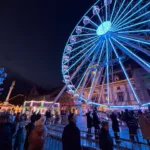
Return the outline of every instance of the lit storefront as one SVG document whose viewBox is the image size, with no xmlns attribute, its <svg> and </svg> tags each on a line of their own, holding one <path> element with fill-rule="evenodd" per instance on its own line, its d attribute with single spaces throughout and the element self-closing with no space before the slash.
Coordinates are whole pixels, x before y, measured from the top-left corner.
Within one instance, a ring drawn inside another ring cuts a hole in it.
<svg viewBox="0 0 150 150">
<path fill-rule="evenodd" d="M 30 101 L 25 101 L 23 105 L 23 109 L 25 113 L 26 110 L 27 113 L 36 112 L 36 113 L 40 112 L 41 114 L 45 114 L 46 111 L 49 110 L 50 107 L 53 102 L 41 101 L 37 101 L 34 100 Z M 56 112 L 60 113 L 60 103 L 55 103 L 51 108 L 51 109 L 52 114 L 56 114 L 54 113 Z"/>
</svg>

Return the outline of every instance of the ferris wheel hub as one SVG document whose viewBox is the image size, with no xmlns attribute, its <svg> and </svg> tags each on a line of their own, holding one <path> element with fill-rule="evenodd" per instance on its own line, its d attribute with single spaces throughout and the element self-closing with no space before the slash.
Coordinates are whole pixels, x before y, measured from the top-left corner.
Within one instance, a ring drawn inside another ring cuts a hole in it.
<svg viewBox="0 0 150 150">
<path fill-rule="evenodd" d="M 100 37 L 100 35 L 104 35 L 105 34 L 109 31 L 110 31 L 110 30 L 112 23 L 110 21 L 106 21 L 104 22 L 100 25 L 98 27 L 96 32 L 98 36 L 99 35 Z"/>
</svg>

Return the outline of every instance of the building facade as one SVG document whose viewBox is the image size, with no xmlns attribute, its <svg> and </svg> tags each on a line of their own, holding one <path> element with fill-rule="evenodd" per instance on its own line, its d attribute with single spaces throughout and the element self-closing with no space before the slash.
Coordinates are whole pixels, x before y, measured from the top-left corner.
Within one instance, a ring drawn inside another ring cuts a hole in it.
<svg viewBox="0 0 150 150">
<path fill-rule="evenodd" d="M 111 105 L 120 106 L 133 105 L 137 105 L 137 102 L 135 98 L 129 85 L 127 80 L 119 80 L 119 78 L 120 77 L 116 76 L 115 81 L 110 83 L 109 86 L 109 104 Z M 141 104 L 149 103 L 150 101 L 150 74 L 143 69 L 141 68 L 137 69 L 135 69 L 132 73 L 132 78 L 130 78 L 130 80 L 132 84 L 136 94 Z M 105 84 L 104 83 L 103 87 L 100 85 L 96 87 L 94 92 L 93 93 L 91 100 L 93 102 L 101 104 L 108 105 L 108 99 L 107 85 Z M 88 98 L 90 87 L 84 89 L 83 96 L 85 99 L 89 99 Z"/>
</svg>

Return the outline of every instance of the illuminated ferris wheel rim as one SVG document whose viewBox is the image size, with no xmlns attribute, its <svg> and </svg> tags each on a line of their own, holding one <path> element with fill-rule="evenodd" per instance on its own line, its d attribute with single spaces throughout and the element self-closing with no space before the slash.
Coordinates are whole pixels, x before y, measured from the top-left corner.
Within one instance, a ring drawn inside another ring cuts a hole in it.
<svg viewBox="0 0 150 150">
<path fill-rule="evenodd" d="M 129 2 L 125 9 L 121 12 L 121 8 L 122 10 L 124 3 L 128 1 L 127 0 L 123 0 L 123 1 L 120 6 L 120 8 L 116 13 L 116 14 L 113 21 L 113 17 L 115 10 L 115 8 L 117 4 L 117 0 L 114 1 L 112 12 L 110 18 L 108 18 L 107 9 L 105 14 L 106 16 L 105 20 L 102 19 L 99 12 L 102 8 L 108 9 L 108 7 L 106 2 L 100 9 L 98 5 L 99 1 L 101 0 L 98 0 L 86 13 L 80 20 L 71 34 L 65 47 L 62 63 L 62 70 L 64 81 L 68 86 L 69 91 L 75 96 L 84 101 L 89 103 L 93 103 L 82 97 L 80 93 L 79 95 L 77 92 L 78 91 L 73 89 L 77 87 L 72 83 L 72 80 L 70 75 L 69 68 L 70 70 L 74 67 L 67 65 L 66 60 L 68 63 L 76 57 L 74 56 L 73 55 L 70 59 L 70 54 L 77 49 L 74 45 L 82 43 L 79 47 L 84 47 L 84 49 L 88 49 L 90 44 L 95 44 L 91 49 L 93 50 L 96 45 L 95 43 L 97 40 L 99 44 L 101 40 L 103 44 L 102 48 L 106 43 L 106 45 L 110 44 L 116 56 L 123 71 L 125 71 L 122 63 L 115 47 L 116 45 L 112 42 L 116 42 L 116 43 L 121 46 L 128 51 L 125 55 L 130 55 L 131 53 L 132 57 L 131 58 L 135 57 L 139 62 L 139 64 L 149 72 L 150 68 L 150 64 L 143 60 L 131 51 L 125 46 L 122 43 L 123 40 L 129 40 L 140 43 L 150 45 L 150 41 L 148 40 L 142 39 L 141 41 L 141 36 L 135 36 L 137 35 L 132 36 L 131 33 L 139 33 L 137 32 L 145 33 L 149 33 L 150 31 L 149 29 L 141 30 L 129 30 L 135 27 L 145 23 L 149 23 L 150 20 L 145 20 L 141 22 L 139 22 L 133 25 L 125 26 L 127 23 L 131 22 L 132 24 L 133 20 L 135 20 L 141 17 L 143 17 L 150 13 L 150 12 L 147 12 L 133 19 L 132 20 L 132 16 L 141 10 L 149 6 L 150 2 L 149 2 L 136 11 L 131 16 L 127 17 L 129 16 L 126 14 L 130 14 L 131 10 L 124 15 L 124 17 L 122 12 L 123 12 L 127 10 L 132 3 L 133 1 Z M 137 100 L 138 104 L 140 103 L 131 83 L 128 79 L 128 76 L 125 72 L 125 75 L 128 81 L 136 100 Z M 98 24 L 93 21 L 92 20 L 93 16 L 96 16 L 97 16 L 100 22 Z M 143 2 L 143 0 L 140 0 L 134 5 L 132 9 L 134 10 L 139 4 Z M 80 39 L 80 41 L 77 41 L 77 37 L 81 37 L 84 36 L 88 36 L 88 38 L 84 40 Z M 150 52 L 145 50 L 146 49 L 141 49 L 146 55 L 150 56 Z M 93 13 L 93 15 L 90 19 L 87 15 L 91 10 Z M 83 29 L 91 31 L 87 34 L 88 33 L 81 34 L 83 31 Z M 105 105 L 97 103 L 96 103 L 94 104 L 106 107 L 108 107 Z M 91 24 L 92 28 L 86 27 L 87 24 Z M 123 20 L 123 26 L 121 23 L 119 19 Z M 85 50 L 86 55 L 84 56 L 89 57 L 88 52 L 87 54 Z M 130 21 L 125 17 L 131 18 L 131 20 Z M 115 26 L 115 22 L 119 23 L 117 21 L 120 23 Z M 118 29 L 119 25 L 123 28 Z M 120 43 L 119 38 L 122 38 L 121 42 Z M 84 25 L 81 26 L 82 20 Z M 86 43 L 82 44 L 83 40 L 84 41 Z M 131 45 L 135 47 L 137 46 L 135 45 Z M 75 55 L 79 55 L 80 52 Z M 120 18 L 117 18 L 117 14 L 118 16 Z M 136 106 L 132 106 L 130 107 L 134 107 Z M 127 20 L 128 22 L 125 21 Z M 107 70 L 108 72 L 108 67 Z M 119 106 L 122 107 L 124 106 Z"/>
</svg>

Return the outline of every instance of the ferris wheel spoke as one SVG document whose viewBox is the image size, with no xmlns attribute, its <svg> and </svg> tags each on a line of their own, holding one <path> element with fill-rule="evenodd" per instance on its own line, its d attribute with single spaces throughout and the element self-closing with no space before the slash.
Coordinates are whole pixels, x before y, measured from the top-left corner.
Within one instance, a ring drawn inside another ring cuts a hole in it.
<svg viewBox="0 0 150 150">
<path fill-rule="evenodd" d="M 83 20 L 86 19 L 84 20 L 88 21 L 88 23 L 92 25 L 92 26 L 97 28 L 99 26 L 87 16 L 85 16 L 84 15 Z"/>
<path fill-rule="evenodd" d="M 73 37 L 77 37 L 90 36 L 97 36 L 97 37 L 99 36 L 95 33 L 90 33 L 92 34 L 85 34 L 73 35 Z"/>
<path fill-rule="evenodd" d="M 91 71 L 92 70 L 88 69 L 87 73 L 83 82 L 80 92 L 79 97 L 82 95 L 83 91 L 83 89 L 84 89 L 89 76 Z M 90 61 L 89 67 L 91 67 L 93 62 L 95 61 L 96 57 L 96 55 L 94 55 L 94 58 L 93 56 L 91 63 Z"/>
<path fill-rule="evenodd" d="M 91 31 L 96 32 L 96 29 L 88 28 L 89 27 L 77 26 L 82 29 Z"/>
<path fill-rule="evenodd" d="M 132 3 L 134 1 L 132 0 L 131 0 L 129 4 L 128 4 L 124 10 L 120 15 L 119 17 L 118 15 L 118 17 L 114 22 L 115 25 L 117 22 L 122 16 Z"/>
<path fill-rule="evenodd" d="M 98 86 L 98 81 L 99 81 L 102 74 L 103 68 L 100 68 L 100 70 L 97 74 L 97 78 L 96 76 L 95 79 L 96 77 L 95 82 L 93 85 L 91 93 L 88 98 L 89 102 L 91 98 L 91 96 L 92 96 L 94 91 L 95 91 L 96 86 Z M 90 90 L 91 90 L 91 89 L 90 88 Z"/>
<path fill-rule="evenodd" d="M 83 49 L 76 54 L 67 61 L 63 64 L 66 64 L 70 61 L 75 58 L 80 54 L 82 53 L 95 44 L 98 40 L 97 38 L 96 40 L 93 40 L 95 41 L 91 43 Z"/>
<path fill-rule="evenodd" d="M 131 12 L 144 0 L 140 0 L 135 6 L 130 9 L 131 10 L 127 12 L 117 23 L 117 24 L 122 23 L 122 22 L 127 15 L 131 13 L 129 12 Z"/>
<path fill-rule="evenodd" d="M 75 48 L 70 51 L 73 52 L 87 45 L 88 45 L 94 41 L 95 41 L 99 38 L 97 37 L 95 37 L 95 38 L 85 43 L 80 45 L 81 46 L 76 46 Z M 65 54 L 68 55 L 66 54 L 70 54 L 70 52 L 66 52 Z M 67 44 L 67 46 L 68 46 L 68 45 Z"/>
<path fill-rule="evenodd" d="M 101 18 L 99 12 L 98 14 L 98 10 L 94 10 L 96 11 L 96 15 L 97 15 L 99 20 L 101 23 L 102 25 L 103 22 Z M 95 31 L 96 31 L 96 30 L 95 29 Z"/>
<path fill-rule="evenodd" d="M 126 0 L 122 0 L 124 1 L 122 2 L 120 8 L 119 6 L 119 11 L 118 9 L 117 13 L 114 18 L 112 22 L 113 25 L 116 20 L 122 8 L 123 7 Z"/>
<path fill-rule="evenodd" d="M 79 91 L 79 96 L 80 98 L 82 94 L 84 89 L 89 76 L 90 72 L 90 71 L 89 69 L 85 77 L 82 85 L 80 90 Z"/>
<path fill-rule="evenodd" d="M 122 41 L 122 42 L 135 49 L 136 50 L 140 51 L 144 53 L 149 56 L 150 56 L 150 51 L 148 51 L 148 50 L 141 47 L 136 44 L 133 43 L 128 41 L 128 40 L 119 39 Z"/>
<path fill-rule="evenodd" d="M 149 20 L 141 21 L 143 22 L 136 23 L 132 25 L 130 25 L 126 27 L 120 28 L 114 31 L 118 31 L 116 32 L 126 29 L 140 25 L 142 25 L 142 24 L 150 22 L 150 18 Z"/>
<path fill-rule="evenodd" d="M 77 87 L 75 93 L 81 85 L 82 81 L 84 80 L 85 76 L 87 73 L 91 65 L 91 63 L 90 63 L 87 68 L 84 74 Z M 91 62 L 95 61 L 96 57 L 96 53 L 93 57 L 92 61 Z"/>
<path fill-rule="evenodd" d="M 76 93 L 84 80 L 85 77 L 88 72 L 90 64 L 87 68 L 87 69 L 83 75 L 75 91 Z"/>
<path fill-rule="evenodd" d="M 146 7 L 150 5 L 150 2 L 148 3 L 133 13 L 128 17 L 127 18 L 123 20 L 123 17 L 122 20 L 124 21 L 116 23 L 118 24 L 119 27 L 119 25 L 124 23 L 125 22 L 138 13 L 142 10 L 146 8 Z M 146 13 L 145 12 L 145 14 L 146 14 Z"/>
<path fill-rule="evenodd" d="M 84 57 L 88 58 L 94 51 L 96 49 L 99 43 L 92 46 L 87 52 L 83 54 L 83 56 L 80 57 L 65 73 L 66 74 L 71 68 L 74 67 L 79 61 L 82 60 Z M 90 52 L 90 54 L 87 53 Z M 88 56 L 86 56 L 88 54 Z M 91 52 L 90 51 L 91 51 Z"/>
<path fill-rule="evenodd" d="M 134 21 L 143 17 L 146 15 L 150 14 L 150 11 L 147 12 L 129 21 L 128 21 L 131 18 L 131 16 L 129 18 L 126 19 L 122 22 L 122 25 L 119 25 L 119 24 L 116 26 L 116 28 L 124 27 L 124 26 L 129 25 L 130 23 L 134 22 Z M 128 21 L 128 22 L 127 21 Z"/>
<path fill-rule="evenodd" d="M 66 89 L 67 88 L 69 84 L 72 80 L 74 77 L 78 72 L 83 65 L 86 61 L 88 59 L 84 58 L 86 59 L 83 59 L 79 66 L 77 67 L 75 71 L 72 75 L 70 79 L 65 85 L 59 93 L 55 98 L 51 106 L 49 107 L 51 107 L 55 104 L 62 94 Z"/>
<path fill-rule="evenodd" d="M 133 30 L 123 31 L 117 32 L 120 33 L 143 33 L 150 32 L 150 29 L 147 29 L 143 30 Z"/>
<path fill-rule="evenodd" d="M 98 25 L 90 19 L 89 20 L 91 25 L 92 25 L 97 28 L 98 28 Z"/>
<path fill-rule="evenodd" d="M 108 16 L 107 12 L 108 14 L 107 10 L 108 12 L 107 5 L 105 5 L 105 16 L 106 14 L 105 18 L 106 17 L 105 21 L 107 21 L 107 14 Z"/>
<path fill-rule="evenodd" d="M 135 54 L 130 50 L 126 47 L 120 42 L 114 38 L 111 38 L 115 41 L 115 45 L 117 42 L 117 46 L 119 46 L 119 47 L 124 53 L 130 57 L 136 62 L 143 67 L 150 73 L 150 64 L 145 61 Z"/>
<path fill-rule="evenodd" d="M 114 14 L 114 11 L 116 7 L 117 0 L 115 0 L 112 12 L 110 19 L 110 21 L 111 21 Z"/>
<path fill-rule="evenodd" d="M 106 77 L 106 69 L 103 76 L 103 78 L 100 90 L 99 94 L 100 92 L 98 101 L 100 104 L 101 98 L 102 100 L 102 95 L 104 87 L 104 85 Z M 101 75 L 100 82 L 102 78 L 102 77 Z M 104 71 L 104 68 L 103 69 Z"/>
<path fill-rule="evenodd" d="M 111 40 L 109 38 L 109 41 L 112 47 L 117 59 L 118 59 L 120 65 L 127 80 L 133 94 L 138 104 L 140 104 L 140 103 L 139 99 L 136 93 L 130 80 L 128 75 L 122 62 L 120 61 L 119 56 Z M 116 40 L 116 42 L 117 42 L 117 41 Z"/>
<path fill-rule="evenodd" d="M 134 37 L 126 35 L 120 36 L 119 34 L 118 38 L 119 37 L 126 40 L 132 41 L 143 44 L 150 45 L 150 40 L 145 40 L 142 38 L 137 38 L 133 36 Z"/>
<path fill-rule="evenodd" d="M 91 97 L 92 96 L 95 89 L 94 86 L 94 84 L 97 84 L 95 82 L 97 74 L 97 69 L 96 69 L 92 82 L 92 83 L 88 97 L 88 101 L 90 101 Z M 105 42 L 103 42 L 102 47 L 101 49 L 99 58 L 97 64 L 99 67 L 101 59 L 104 48 Z"/>
<path fill-rule="evenodd" d="M 110 91 L 109 86 L 109 52 L 108 45 L 108 41 L 106 38 L 106 69 L 107 83 L 107 93 L 108 107 L 110 103 L 110 98 L 109 95 L 110 97 L 109 93 L 110 95 L 109 89 Z"/>
<path fill-rule="evenodd" d="M 90 37 L 85 39 L 79 40 L 79 41 L 68 44 L 68 46 L 81 43 L 81 42 L 85 42 L 92 39 L 97 38 L 97 36 L 93 36 L 95 37 Z"/>
</svg>

